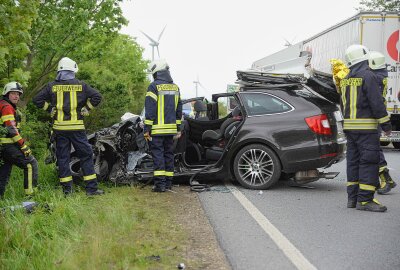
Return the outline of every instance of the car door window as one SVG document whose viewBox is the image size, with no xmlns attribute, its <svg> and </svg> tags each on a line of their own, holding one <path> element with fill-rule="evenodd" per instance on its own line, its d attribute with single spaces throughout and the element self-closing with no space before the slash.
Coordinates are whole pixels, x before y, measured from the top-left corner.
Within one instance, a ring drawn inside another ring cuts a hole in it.
<svg viewBox="0 0 400 270">
<path fill-rule="evenodd" d="M 218 119 L 225 118 L 231 111 L 229 107 L 229 98 L 227 97 L 219 97 L 217 101 L 218 103 Z"/>
<path fill-rule="evenodd" d="M 268 94 L 260 93 L 243 93 L 242 95 L 246 109 L 249 116 L 254 115 L 273 114 L 286 112 L 292 110 L 292 106 L 280 99 L 275 97 Z"/>
</svg>

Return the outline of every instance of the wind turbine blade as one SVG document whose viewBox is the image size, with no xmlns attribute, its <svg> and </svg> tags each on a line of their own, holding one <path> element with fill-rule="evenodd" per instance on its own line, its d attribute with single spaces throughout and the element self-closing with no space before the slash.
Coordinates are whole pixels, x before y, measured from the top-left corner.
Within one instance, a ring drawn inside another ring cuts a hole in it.
<svg viewBox="0 0 400 270">
<path fill-rule="evenodd" d="M 201 83 L 202 82 L 198 82 L 198 83 L 200 86 L 201 87 L 208 92 L 209 92 L 208 89 L 205 88 Z"/>
<path fill-rule="evenodd" d="M 139 31 L 146 36 L 149 40 L 155 44 L 159 43 L 157 42 L 148 35 L 142 31 Z"/>
<path fill-rule="evenodd" d="M 165 25 L 165 26 L 160 34 L 158 38 L 158 41 L 160 41 L 160 39 L 167 25 Z"/>
</svg>

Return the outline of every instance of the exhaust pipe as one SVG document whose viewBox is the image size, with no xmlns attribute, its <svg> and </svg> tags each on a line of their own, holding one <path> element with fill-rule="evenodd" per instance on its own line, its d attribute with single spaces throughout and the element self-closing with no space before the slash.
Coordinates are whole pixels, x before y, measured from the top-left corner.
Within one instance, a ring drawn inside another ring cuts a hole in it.
<svg viewBox="0 0 400 270">
<path fill-rule="evenodd" d="M 318 171 L 317 169 L 313 169 L 315 170 L 302 171 L 296 172 L 294 178 L 294 182 L 300 184 L 304 184 L 316 181 L 322 178 L 328 179 L 332 179 L 336 177 L 339 173 L 340 172 L 329 172 L 327 173 Z"/>
</svg>

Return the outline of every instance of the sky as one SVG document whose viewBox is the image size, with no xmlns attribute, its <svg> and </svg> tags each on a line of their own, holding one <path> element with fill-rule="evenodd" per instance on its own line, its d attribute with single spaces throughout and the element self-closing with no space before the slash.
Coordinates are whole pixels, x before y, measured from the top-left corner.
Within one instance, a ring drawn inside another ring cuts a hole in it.
<svg viewBox="0 0 400 270">
<path fill-rule="evenodd" d="M 200 81 L 202 86 L 198 86 L 198 96 L 210 97 L 212 93 L 226 92 L 227 84 L 233 84 L 236 80 L 236 71 L 249 69 L 253 62 L 285 48 L 286 40 L 293 44 L 302 41 L 356 14 L 359 6 L 359 0 L 337 0 L 333 1 L 311 0 L 279 0 L 275 1 L 261 0 L 125 0 L 122 4 L 123 15 L 129 20 L 128 26 L 124 27 L 121 32 L 135 38 L 139 45 L 145 49 L 143 55 L 145 59 L 152 60 L 152 51 L 149 40 L 141 32 L 141 30 L 157 41 L 162 29 L 166 26 L 159 45 L 160 57 L 165 58 L 170 67 L 170 71 L 175 83 L 180 87 L 182 98 L 196 97 L 196 93 L 194 81 Z M 159 57 L 155 51 L 155 58 Z"/>
</svg>

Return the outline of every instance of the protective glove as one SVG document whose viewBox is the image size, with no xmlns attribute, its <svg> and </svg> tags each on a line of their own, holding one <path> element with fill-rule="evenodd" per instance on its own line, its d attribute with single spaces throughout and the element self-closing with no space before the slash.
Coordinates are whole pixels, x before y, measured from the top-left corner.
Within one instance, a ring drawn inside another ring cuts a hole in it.
<svg viewBox="0 0 400 270">
<path fill-rule="evenodd" d="M 145 132 L 144 135 L 145 140 L 147 141 L 151 141 L 151 137 L 149 132 Z"/>
<path fill-rule="evenodd" d="M 81 115 L 84 116 L 89 116 L 90 113 L 86 106 L 82 107 L 81 111 Z"/>
<path fill-rule="evenodd" d="M 21 148 L 21 150 L 25 156 L 26 157 L 30 156 L 32 153 L 31 149 L 26 145 L 24 144 Z"/>
<path fill-rule="evenodd" d="M 50 110 L 50 114 L 51 118 L 55 118 L 53 117 L 56 115 L 57 111 L 56 107 L 52 107 L 51 112 Z"/>
</svg>

